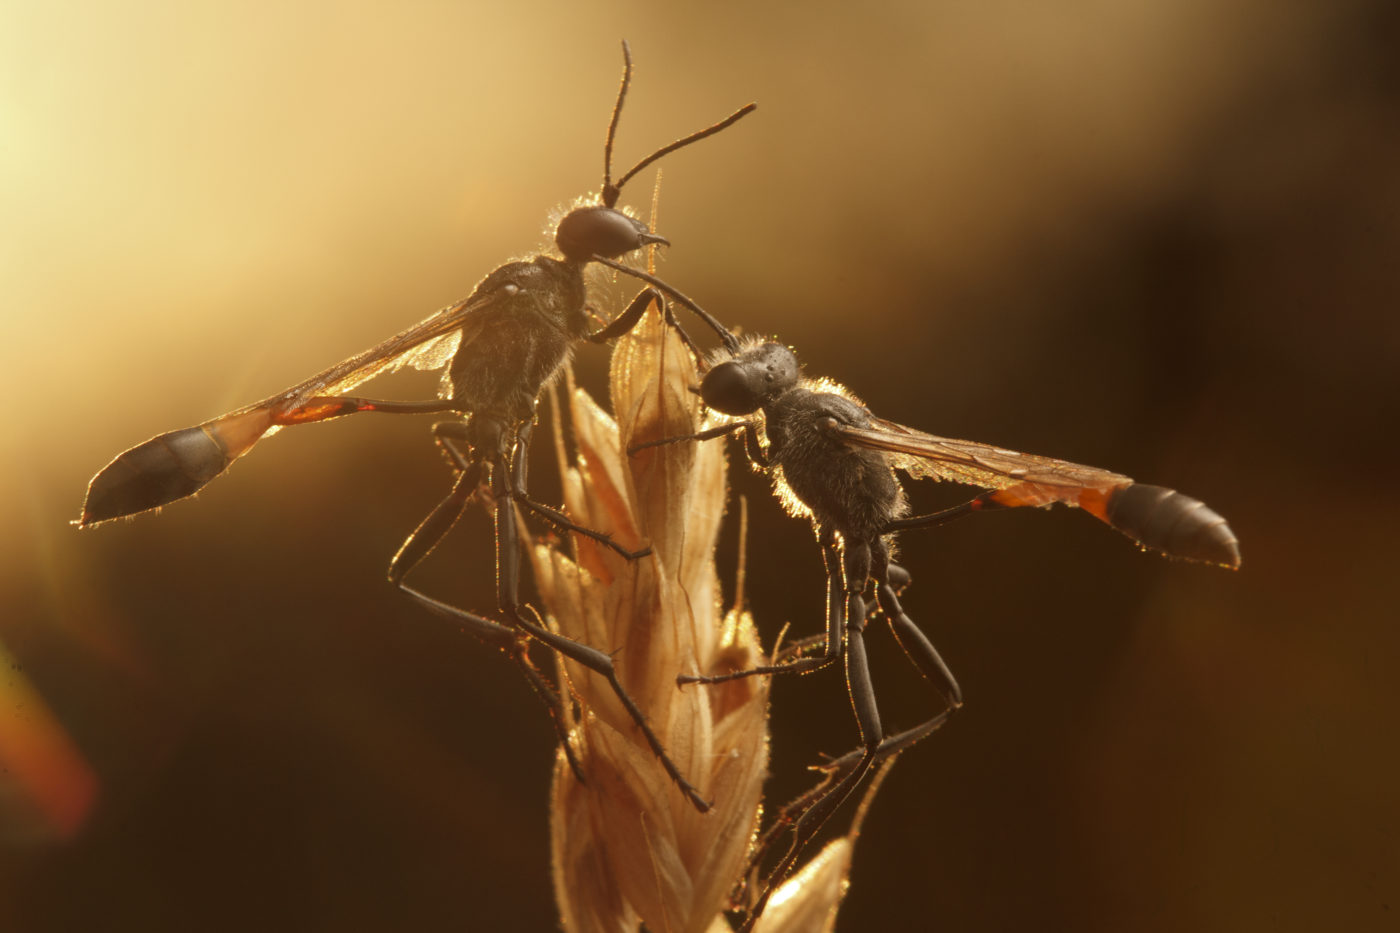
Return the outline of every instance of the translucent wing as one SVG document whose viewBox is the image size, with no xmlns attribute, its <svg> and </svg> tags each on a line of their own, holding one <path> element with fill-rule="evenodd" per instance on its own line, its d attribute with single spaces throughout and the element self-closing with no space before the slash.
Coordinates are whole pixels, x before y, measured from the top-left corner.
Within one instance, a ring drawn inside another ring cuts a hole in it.
<svg viewBox="0 0 1400 933">
<path fill-rule="evenodd" d="M 235 413 L 267 408 L 282 410 L 293 408 L 314 397 L 342 394 L 379 375 L 409 366 L 426 371 L 442 368 L 463 344 L 469 344 L 477 334 L 480 319 L 473 316 L 492 304 L 495 292 L 479 297 L 473 296 L 450 305 L 385 341 L 269 398 L 239 410 Z"/>
<path fill-rule="evenodd" d="M 429 371 L 446 365 L 456 351 L 471 344 L 480 331 L 481 312 L 493 304 L 497 292 L 458 301 L 383 342 L 269 398 L 195 426 L 157 436 L 120 454 L 91 480 L 78 523 L 84 526 L 152 509 L 195 493 L 263 438 L 277 431 L 281 426 L 331 418 L 358 410 L 353 404 L 335 404 L 335 398 L 378 375 L 409 365 Z"/>
<path fill-rule="evenodd" d="M 1137 483 L 1127 476 L 1093 467 L 974 442 L 940 437 L 873 417 L 867 429 L 830 422 L 827 427 L 847 443 L 888 453 L 893 465 L 914 477 L 948 481 L 995 490 L 973 501 L 977 507 L 1041 507 L 1059 503 L 1079 507 L 1147 547 L 1177 557 L 1234 568 L 1240 565 L 1239 543 L 1224 518 L 1200 501 L 1164 487 Z"/>
<path fill-rule="evenodd" d="M 1021 487 L 1037 487 L 1043 504 L 1059 501 L 1076 506 L 1084 490 L 1106 491 L 1132 484 L 1131 478 L 1105 470 L 1047 457 L 1023 453 L 983 443 L 936 436 L 872 416 L 870 429 L 839 425 L 834 430 L 850 444 L 888 452 L 893 464 L 913 477 L 948 481 L 995 490 L 1009 490 Z"/>
</svg>

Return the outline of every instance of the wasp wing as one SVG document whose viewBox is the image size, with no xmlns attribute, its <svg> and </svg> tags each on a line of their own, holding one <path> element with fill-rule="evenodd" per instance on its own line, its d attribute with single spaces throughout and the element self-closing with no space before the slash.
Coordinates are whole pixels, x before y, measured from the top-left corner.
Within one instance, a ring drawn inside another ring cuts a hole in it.
<svg viewBox="0 0 1400 933">
<path fill-rule="evenodd" d="M 995 490 L 978 498 L 988 506 L 1043 507 L 1058 503 L 1079 507 L 1145 546 L 1173 556 L 1235 568 L 1240 565 L 1238 542 L 1224 518 L 1199 501 L 1167 488 L 1137 483 L 1127 476 L 1093 467 L 976 442 L 935 436 L 890 421 L 872 417 L 870 428 L 836 424 L 830 429 L 848 444 L 886 452 L 894 466 L 914 477 L 948 481 Z"/>
<path fill-rule="evenodd" d="M 1106 491 L 1132 484 L 1131 478 L 1105 470 L 1042 456 L 1027 454 L 983 443 L 936 436 L 872 416 L 870 429 L 837 424 L 835 430 L 847 443 L 886 452 L 895 466 L 913 477 L 947 481 L 1001 491 L 1017 490 L 1029 499 L 1019 505 L 1047 505 L 1057 501 L 1076 506 L 1086 490 Z"/>
<path fill-rule="evenodd" d="M 373 347 L 341 362 L 299 384 L 231 414 L 265 408 L 288 412 L 315 397 L 340 395 L 381 374 L 397 371 L 405 366 L 430 371 L 444 367 L 460 347 L 471 344 L 479 331 L 480 319 L 477 315 L 493 303 L 495 292 L 479 297 L 474 295 L 446 307 L 427 318 Z"/>
<path fill-rule="evenodd" d="M 496 293 L 472 294 L 376 345 L 268 398 L 196 426 L 162 434 L 120 454 L 91 480 L 78 524 L 84 526 L 153 509 L 195 493 L 259 441 L 282 426 L 326 419 L 361 409 L 337 403 L 337 397 L 376 376 L 408 365 L 427 370 L 442 368 L 459 349 L 470 344 L 480 331 L 481 312 L 492 305 Z"/>
</svg>

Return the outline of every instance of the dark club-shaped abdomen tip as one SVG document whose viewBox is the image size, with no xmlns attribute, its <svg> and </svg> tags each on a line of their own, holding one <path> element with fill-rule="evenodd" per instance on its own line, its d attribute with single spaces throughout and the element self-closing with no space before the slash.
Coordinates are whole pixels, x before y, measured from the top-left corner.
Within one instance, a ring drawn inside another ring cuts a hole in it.
<svg viewBox="0 0 1400 933">
<path fill-rule="evenodd" d="M 1241 563 L 1238 541 L 1225 519 L 1200 501 L 1164 487 L 1136 483 L 1117 491 L 1108 503 L 1107 516 L 1111 524 L 1143 545 L 1174 557 L 1238 569 Z"/>
<path fill-rule="evenodd" d="M 226 468 L 230 461 L 226 454 L 201 428 L 195 427 L 160 435 L 121 454 L 93 478 L 89 486 L 78 525 L 86 526 L 147 511 L 193 494 Z"/>
</svg>

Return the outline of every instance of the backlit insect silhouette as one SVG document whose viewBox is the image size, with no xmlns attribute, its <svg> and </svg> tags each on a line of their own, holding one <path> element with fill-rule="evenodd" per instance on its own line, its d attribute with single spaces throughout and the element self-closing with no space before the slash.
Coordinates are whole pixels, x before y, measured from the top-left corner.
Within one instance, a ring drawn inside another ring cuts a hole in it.
<svg viewBox="0 0 1400 933">
<path fill-rule="evenodd" d="M 555 244 L 563 259 L 544 255 L 503 265 L 488 274 L 468 296 L 378 345 L 273 396 L 194 427 L 162 434 L 119 455 L 91 480 L 78 524 L 86 526 L 153 509 L 194 494 L 263 438 L 286 426 L 322 421 L 358 412 L 455 413 L 459 418 L 433 426 L 434 437 L 459 470 L 452 490 L 402 545 L 391 561 L 388 577 L 428 609 L 462 623 L 477 636 L 509 653 L 552 707 L 570 761 L 578 770 L 560 723 L 558 698 L 531 665 L 523 632 L 606 677 L 676 784 L 703 811 L 708 805 L 675 768 L 621 684 L 607 653 L 551 633 L 518 597 L 520 554 L 514 506 L 522 507 L 564 529 L 595 538 L 632 560 L 648 552 L 633 553 L 528 497 L 526 490 L 526 455 L 538 396 L 564 365 L 576 341 L 602 342 L 630 331 L 661 288 L 723 334 L 723 328 L 664 282 L 614 261 L 644 246 L 668 242 L 616 207 L 623 185 L 643 168 L 672 151 L 719 132 L 756 108 L 751 103 L 718 123 L 657 150 L 613 183 L 610 152 L 632 71 L 630 51 L 623 42 L 624 72 L 605 140 L 603 181 L 598 203 L 573 208 L 556 227 Z M 509 624 L 503 625 L 441 603 L 404 585 L 403 578 L 444 537 L 488 477 L 495 506 L 498 608 Z M 589 331 L 584 270 L 593 261 L 651 282 L 614 321 L 598 330 Z M 428 401 L 382 401 L 344 395 L 368 379 L 406 365 L 424 369 L 446 368 L 441 398 Z"/>
<path fill-rule="evenodd" d="M 708 407 L 731 417 L 762 413 L 762 418 L 730 422 L 690 436 L 697 441 L 742 432 L 746 454 L 754 464 L 772 469 L 776 490 L 790 511 L 813 521 L 825 561 L 827 581 L 827 631 L 793 645 L 772 665 L 720 675 L 679 677 L 680 683 L 714 683 L 757 674 L 811 672 L 844 659 L 848 687 L 863 747 L 827 766 L 828 780 L 784 810 L 794 838 L 749 915 L 746 929 L 762 911 L 774 887 L 791 869 L 800 851 L 875 764 L 933 732 L 962 701 L 960 687 L 930 641 L 905 613 L 896 593 L 909 576 L 889 560 L 894 533 L 905 529 L 935 526 L 974 512 L 1060 503 L 1081 508 L 1148 548 L 1179 558 L 1237 569 L 1241 562 L 1237 540 L 1224 519 L 1201 502 L 1164 487 L 1145 485 L 1105 470 L 972 442 L 938 437 L 877 418 L 835 382 L 802 380 L 796 355 L 781 343 L 749 341 L 736 351 L 725 349 L 703 378 L 699 391 Z M 888 738 L 883 731 L 868 668 L 864 635 L 870 608 L 863 594 L 869 584 L 903 651 L 942 696 L 947 708 L 920 724 Z M 896 469 L 918 478 L 945 480 L 988 490 L 964 504 L 911 518 Z M 633 448 L 684 440 L 670 437 Z M 807 655 L 805 649 L 818 645 L 821 651 Z"/>
</svg>

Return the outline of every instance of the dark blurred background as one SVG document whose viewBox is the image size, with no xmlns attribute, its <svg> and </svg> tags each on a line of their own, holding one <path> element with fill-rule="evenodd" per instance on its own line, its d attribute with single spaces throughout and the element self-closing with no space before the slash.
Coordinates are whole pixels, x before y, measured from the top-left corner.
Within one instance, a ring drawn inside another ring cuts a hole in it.
<svg viewBox="0 0 1400 933">
<path fill-rule="evenodd" d="M 792 342 L 812 372 L 845 381 L 881 415 L 924 429 L 1103 466 L 1202 498 L 1232 521 L 1245 555 L 1239 574 L 1147 557 L 1094 521 L 1067 511 L 990 516 L 903 538 L 915 580 L 904 603 L 960 675 L 968 706 L 892 772 L 862 836 L 841 930 L 1391 930 L 1400 904 L 1400 787 L 1395 432 L 1400 416 L 1400 73 L 1393 2 L 1249 0 L 954 4 L 810 4 L 775 13 L 723 1 L 686 13 L 672 5 L 230 4 L 11 4 L 0 16 L 0 253 L 4 431 L 0 435 L 0 929 L 553 929 L 545 807 L 553 742 L 543 714 L 508 664 L 400 599 L 382 577 L 389 555 L 446 488 L 423 418 L 362 418 L 285 432 L 192 502 L 89 533 L 72 529 L 87 479 L 122 448 L 275 392 L 458 298 L 498 262 L 539 249 L 551 212 L 598 184 L 602 132 L 628 37 L 638 68 L 618 144 L 621 163 L 755 98 L 761 111 L 721 137 L 666 160 L 660 228 L 675 243 L 660 272 L 730 322 Z M 802 634 L 820 627 L 820 559 L 807 527 L 782 516 L 759 477 L 735 480 L 753 500 L 749 599 L 769 640 L 787 620 Z M 804 786 L 803 765 L 856 741 L 839 675 L 775 687 L 774 798 Z M 487 522 L 475 514 L 418 578 L 425 589 L 473 607 L 491 605 Z M 882 633 L 874 662 L 886 722 L 909 724 L 929 708 L 920 682 Z M 607 352 L 582 350 L 580 380 L 601 387 Z M 434 384 L 420 377 L 374 389 L 418 398 Z M 922 508 L 956 500 L 959 489 L 915 488 Z M 557 500 L 546 456 L 538 456 L 538 490 Z M 719 559 L 730 574 L 737 545 L 729 524 Z M 649 178 L 624 197 L 645 209 Z"/>
</svg>

